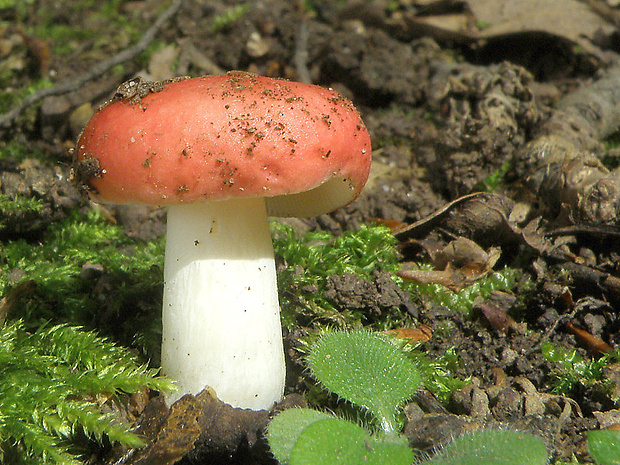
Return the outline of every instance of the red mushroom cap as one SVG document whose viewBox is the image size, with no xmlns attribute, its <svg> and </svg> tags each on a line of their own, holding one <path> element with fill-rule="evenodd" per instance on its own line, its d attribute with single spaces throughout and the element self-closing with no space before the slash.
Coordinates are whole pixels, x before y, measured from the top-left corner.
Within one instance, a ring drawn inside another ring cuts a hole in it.
<svg viewBox="0 0 620 465">
<path fill-rule="evenodd" d="M 212 76 L 158 83 L 131 81 L 120 88 L 113 100 L 97 111 L 88 123 L 78 141 L 76 173 L 95 199 L 110 203 L 162 205 L 258 196 L 266 197 L 269 214 L 280 216 L 314 215 L 330 211 L 351 201 L 358 196 L 369 174 L 371 155 L 370 137 L 358 113 L 352 103 L 334 91 L 316 86 L 232 71 L 224 76 Z M 306 206 L 295 207 L 300 199 Z M 321 199 L 314 198 L 316 192 Z"/>
</svg>

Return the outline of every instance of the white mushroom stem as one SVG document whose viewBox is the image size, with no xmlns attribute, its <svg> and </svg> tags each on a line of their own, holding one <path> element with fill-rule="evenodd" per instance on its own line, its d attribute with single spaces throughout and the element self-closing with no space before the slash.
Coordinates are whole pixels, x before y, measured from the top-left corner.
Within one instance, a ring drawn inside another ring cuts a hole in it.
<svg viewBox="0 0 620 465">
<path fill-rule="evenodd" d="M 220 400 L 233 406 L 257 410 L 269 408 L 283 396 L 285 369 L 274 257 L 264 200 L 259 198 L 175 205 L 168 208 L 168 216 L 164 276 L 162 363 L 162 372 L 178 382 L 178 391 L 167 398 L 168 405 L 187 393 L 197 394 L 207 386 L 212 387 Z"/>
</svg>

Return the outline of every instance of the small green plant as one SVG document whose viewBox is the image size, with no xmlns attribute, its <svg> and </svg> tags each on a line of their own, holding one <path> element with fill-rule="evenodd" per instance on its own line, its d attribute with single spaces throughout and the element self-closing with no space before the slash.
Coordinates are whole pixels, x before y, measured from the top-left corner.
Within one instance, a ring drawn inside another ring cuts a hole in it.
<svg viewBox="0 0 620 465">
<path fill-rule="evenodd" d="M 564 395 L 569 394 L 578 388 L 595 389 L 602 390 L 609 396 L 613 388 L 613 383 L 604 379 L 604 367 L 619 360 L 620 352 L 616 351 L 606 354 L 597 359 L 586 362 L 576 349 L 562 347 L 547 341 L 542 346 L 541 350 L 544 357 L 549 361 L 557 364 L 557 368 L 553 372 L 554 392 Z M 588 446 L 592 457 L 597 464 L 604 465 L 620 465 L 620 430 L 594 430 L 587 433 Z"/>
<path fill-rule="evenodd" d="M 513 163 L 510 161 L 506 161 L 494 172 L 490 174 L 483 179 L 479 188 L 487 192 L 497 192 L 501 187 L 506 177 L 513 167 Z"/>
<path fill-rule="evenodd" d="M 398 413 L 401 406 L 412 396 L 422 380 L 415 363 L 391 340 L 384 335 L 365 331 L 329 332 L 320 336 L 310 350 L 308 357 L 309 368 L 321 385 L 341 398 L 365 410 L 374 421 L 361 425 L 332 414 L 310 409 L 287 409 L 274 418 L 269 426 L 267 436 L 271 450 L 280 463 L 294 465 L 357 465 L 361 464 L 392 465 L 410 465 L 414 459 L 414 453 L 403 436 L 399 435 L 402 425 Z M 546 463 L 546 449 L 541 440 L 528 434 L 498 430 L 478 432 L 458 438 L 426 463 L 430 465 L 486 465 L 523 463 L 541 465 Z"/>
<path fill-rule="evenodd" d="M 553 391 L 559 394 L 565 395 L 570 393 L 578 386 L 607 390 L 611 387 L 610 383 L 605 380 L 603 376 L 603 368 L 611 362 L 619 359 L 620 354 L 616 353 L 606 354 L 599 358 L 586 362 L 576 349 L 570 348 L 564 348 L 550 342 L 547 342 L 542 345 L 541 350 L 542 354 L 549 362 L 556 363 L 557 367 L 553 372 L 552 382 L 554 386 Z"/>
<path fill-rule="evenodd" d="M 117 403 L 127 394 L 138 392 L 146 387 L 162 391 L 171 391 L 172 383 L 166 379 L 156 376 L 156 372 L 139 363 L 128 351 L 92 333 L 68 325 L 44 326 L 33 333 L 27 332 L 22 321 L 4 321 L 0 327 L 0 462 L 20 464 L 79 464 L 80 449 L 75 444 L 89 438 L 100 442 L 107 440 L 138 448 L 144 443 L 141 438 L 128 430 L 128 426 L 119 421 L 116 415 L 103 411 L 101 399 Z"/>
<path fill-rule="evenodd" d="M 401 425 L 397 415 L 399 407 L 414 394 L 421 380 L 414 363 L 383 335 L 364 331 L 348 332 L 330 332 L 322 334 L 313 345 L 308 356 L 309 367 L 316 378 L 326 389 L 365 410 L 380 425 L 378 430 L 369 425 L 365 427 L 335 416 L 309 409 L 293 409 L 282 412 L 271 423 L 268 433 L 269 443 L 276 458 L 282 463 L 301 464 L 322 464 L 339 463 L 350 464 L 371 463 L 410 464 L 413 460 L 413 451 L 408 447 L 405 439 L 398 435 Z"/>
<path fill-rule="evenodd" d="M 431 359 L 423 352 L 416 349 L 417 344 L 411 344 L 407 343 L 401 347 L 406 354 L 415 364 L 422 379 L 422 385 L 427 389 L 441 401 L 448 401 L 452 392 L 462 388 L 470 383 L 471 379 L 461 379 L 453 375 L 460 366 L 460 362 L 457 354 L 454 348 L 447 349 L 440 357 Z"/>
<path fill-rule="evenodd" d="M 308 364 L 313 374 L 327 390 L 368 411 L 380 422 L 381 429 L 388 434 L 398 431 L 400 427 L 396 414 L 405 401 L 412 396 L 420 384 L 421 377 L 414 363 L 395 345 L 388 341 L 387 337 L 363 331 L 326 333 L 315 342 L 308 357 Z"/>
</svg>

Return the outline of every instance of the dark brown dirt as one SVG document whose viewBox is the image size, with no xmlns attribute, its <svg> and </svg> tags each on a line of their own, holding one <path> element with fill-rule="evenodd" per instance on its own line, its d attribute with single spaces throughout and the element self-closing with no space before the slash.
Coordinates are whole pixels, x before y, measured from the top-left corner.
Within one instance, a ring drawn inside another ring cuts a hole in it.
<svg viewBox="0 0 620 465">
<path fill-rule="evenodd" d="M 246 13 L 216 31 L 213 20 L 240 2 L 213 1 L 186 2 L 157 39 L 177 47 L 176 61 L 183 74 L 200 75 L 214 69 L 241 70 L 296 79 L 308 76 L 313 83 L 332 87 L 352 99 L 361 112 L 373 139 L 374 167 L 368 186 L 358 201 L 334 213 L 304 222 L 304 227 L 324 229 L 337 234 L 377 218 L 409 223 L 423 219 L 458 197 L 483 189 L 488 177 L 507 166 L 551 113 L 553 100 L 591 77 L 591 67 L 580 68 L 581 59 L 563 61 L 574 63 L 544 82 L 534 78 L 547 64 L 534 61 L 529 70 L 508 60 L 509 56 L 478 56 L 478 64 L 468 59 L 477 54 L 428 37 L 412 39 L 385 26 L 386 2 L 370 2 L 383 13 L 377 16 L 370 7 L 361 8 L 358 1 L 316 2 L 314 12 L 286 0 L 249 1 Z M 552 367 L 541 354 L 540 345 L 545 339 L 577 350 L 587 360 L 592 360 L 582 341 L 563 326 L 569 315 L 574 324 L 613 346 L 618 343 L 618 287 L 614 282 L 620 250 L 611 232 L 587 229 L 557 236 L 550 250 L 527 226 L 542 202 L 525 188 L 526 181 L 508 166 L 501 206 L 509 214 L 498 214 L 499 227 L 484 225 L 485 213 L 454 211 L 415 237 L 443 244 L 462 234 L 477 241 L 484 247 L 501 247 L 501 264 L 516 266 L 534 285 L 516 299 L 492 303 L 517 321 L 505 332 L 494 328 L 479 312 L 470 318 L 439 306 L 420 310 L 381 273 L 370 283 L 348 275 L 330 277 L 327 296 L 341 307 L 372 312 L 397 305 L 437 332 L 423 347 L 432 357 L 454 347 L 460 358 L 459 376 L 472 378 L 471 385 L 455 393 L 447 406 L 421 397 L 406 409 L 408 421 L 405 432 L 412 446 L 429 451 L 464 431 L 482 427 L 506 427 L 529 431 L 544 437 L 553 459 L 587 458 L 583 432 L 601 425 L 593 413 L 615 409 L 619 398 L 613 366 L 607 369 L 613 392 L 579 386 L 567 397 L 551 394 Z M 44 156 L 21 162 L 8 158 L 0 160 L 0 193 L 10 196 L 23 195 L 42 199 L 46 208 L 30 217 L 0 217 L 0 239 L 34 237 L 74 210 L 89 205 L 70 183 L 68 150 L 80 129 L 80 104 L 96 106 L 111 97 L 119 84 L 144 69 L 144 63 L 136 60 L 126 63 L 122 71 L 88 83 L 78 92 L 47 98 L 28 120 L 19 120 L 5 135 L 6 140 L 16 136 Z M 202 435 L 183 463 L 271 463 L 259 437 L 267 418 L 241 419 L 210 403 L 208 413 L 194 415 Z M 163 234 L 163 212 L 140 207 L 109 208 L 128 234 L 145 239 Z M 56 81 L 66 80 L 123 47 L 112 41 L 109 50 L 87 54 L 93 43 L 77 44 L 70 60 L 52 54 L 49 66 Z M 126 14 L 140 14 L 152 24 L 162 0 L 119 2 Z M 114 31 L 99 31 L 96 19 L 81 18 L 57 1 L 55 16 L 69 23 L 86 22 L 99 35 L 114 35 Z M 508 225 L 506 221 L 515 204 L 527 204 L 524 222 Z M 223 422 L 238 423 L 235 430 L 199 424 L 214 414 Z M 403 249 L 406 259 L 425 257 L 413 243 Z M 524 55 L 531 56 L 531 42 L 523 40 Z M 23 56 L 36 65 L 38 59 L 22 49 Z M 151 68 L 147 69 L 154 75 L 176 72 Z M 565 274 L 567 260 L 573 264 L 572 278 Z M 7 32 L 15 29 L 10 17 Z M 37 27 L 35 16 L 27 27 Z M 19 79 L 28 81 L 25 70 Z M 549 221 L 545 230 L 555 229 Z"/>
</svg>

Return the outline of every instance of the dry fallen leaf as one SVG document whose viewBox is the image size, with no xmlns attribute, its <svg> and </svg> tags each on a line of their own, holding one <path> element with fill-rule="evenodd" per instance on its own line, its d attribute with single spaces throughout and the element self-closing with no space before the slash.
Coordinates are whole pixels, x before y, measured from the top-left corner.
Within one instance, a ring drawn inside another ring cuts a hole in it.
<svg viewBox="0 0 620 465">
<path fill-rule="evenodd" d="M 460 237 L 449 243 L 443 250 L 436 254 L 434 264 L 441 270 L 430 270 L 404 269 L 398 273 L 401 278 L 424 284 L 440 284 L 456 292 L 466 286 L 487 275 L 500 257 L 502 251 L 498 248 L 492 247 L 485 251 L 473 241 L 464 237 Z"/>
<path fill-rule="evenodd" d="M 566 322 L 565 326 L 568 331 L 575 335 L 580 342 L 585 345 L 588 351 L 592 354 L 596 356 L 612 352 L 613 348 L 601 339 L 580 328 L 579 328 L 570 322 Z"/>
<path fill-rule="evenodd" d="M 467 0 L 467 4 L 474 16 L 478 24 L 485 25 L 479 36 L 486 38 L 528 32 L 543 32 L 560 37 L 582 46 L 589 52 L 593 49 L 593 42 L 598 38 L 605 36 L 609 37 L 616 32 L 616 27 L 588 6 L 587 2 L 575 0 Z"/>
<path fill-rule="evenodd" d="M 195 463 L 207 463 L 206 458 L 213 456 L 234 456 L 238 451 L 253 447 L 257 444 L 260 435 L 268 423 L 269 412 L 264 410 L 256 411 L 233 407 L 220 401 L 212 390 L 208 388 L 194 396 L 189 394 L 182 397 L 168 409 L 165 404 L 162 396 L 157 396 L 149 402 L 137 423 L 136 432 L 147 440 L 148 445 L 140 450 L 130 450 L 116 445 L 110 456 L 100 463 L 107 465 L 122 463 L 128 465 L 172 465 L 188 454 L 196 457 Z"/>
<path fill-rule="evenodd" d="M 404 339 L 410 342 L 424 342 L 428 341 L 432 337 L 433 331 L 429 326 L 421 324 L 416 328 L 402 328 L 394 329 L 386 331 L 386 333 L 400 339 Z"/>
<path fill-rule="evenodd" d="M 502 309 L 496 306 L 486 302 L 484 302 L 475 306 L 476 310 L 480 311 L 486 320 L 494 329 L 503 333 L 507 332 L 508 329 L 514 327 L 516 323 L 513 318 Z"/>
</svg>

